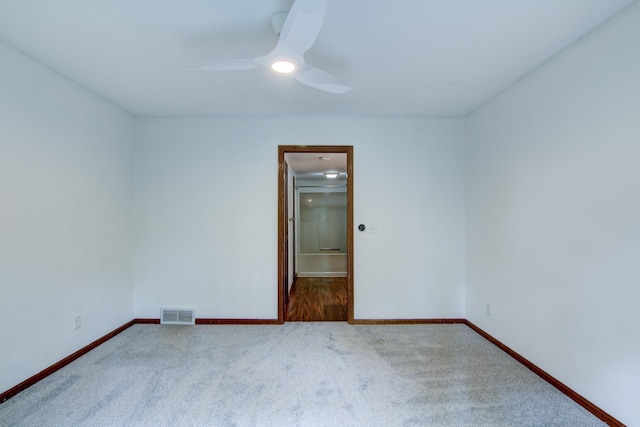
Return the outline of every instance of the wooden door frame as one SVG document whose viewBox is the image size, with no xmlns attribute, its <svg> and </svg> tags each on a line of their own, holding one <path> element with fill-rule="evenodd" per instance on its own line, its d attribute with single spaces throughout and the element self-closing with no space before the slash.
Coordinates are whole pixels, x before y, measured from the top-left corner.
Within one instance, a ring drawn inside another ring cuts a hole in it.
<svg viewBox="0 0 640 427">
<path fill-rule="evenodd" d="M 285 323 L 285 306 L 284 295 L 287 284 L 286 279 L 286 254 L 287 248 L 286 239 L 288 222 L 287 177 L 287 165 L 285 159 L 285 153 L 344 153 L 347 157 L 347 305 L 347 311 L 348 323 L 353 323 L 354 317 L 353 272 L 353 242 L 354 234 L 353 211 L 353 146 L 305 146 L 279 145 L 278 150 L 278 287 L 278 323 Z"/>
</svg>

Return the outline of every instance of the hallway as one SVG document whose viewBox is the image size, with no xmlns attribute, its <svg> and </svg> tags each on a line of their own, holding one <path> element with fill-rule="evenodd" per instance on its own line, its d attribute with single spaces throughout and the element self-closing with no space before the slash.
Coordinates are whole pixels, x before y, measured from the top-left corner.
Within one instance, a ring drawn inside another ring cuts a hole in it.
<svg viewBox="0 0 640 427">
<path fill-rule="evenodd" d="M 347 280 L 345 277 L 317 278 L 298 277 L 294 283 L 290 292 L 290 300 L 287 308 L 286 321 L 347 321 Z"/>
</svg>

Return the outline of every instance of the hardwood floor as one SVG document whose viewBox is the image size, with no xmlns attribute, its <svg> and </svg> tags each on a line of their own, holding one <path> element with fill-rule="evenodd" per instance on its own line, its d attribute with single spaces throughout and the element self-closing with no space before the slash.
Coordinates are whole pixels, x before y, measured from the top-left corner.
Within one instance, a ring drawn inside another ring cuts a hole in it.
<svg viewBox="0 0 640 427">
<path fill-rule="evenodd" d="M 287 309 L 286 321 L 347 321 L 347 279 L 343 277 L 331 278 L 297 278 L 293 285 L 289 295 L 289 303 Z"/>
</svg>

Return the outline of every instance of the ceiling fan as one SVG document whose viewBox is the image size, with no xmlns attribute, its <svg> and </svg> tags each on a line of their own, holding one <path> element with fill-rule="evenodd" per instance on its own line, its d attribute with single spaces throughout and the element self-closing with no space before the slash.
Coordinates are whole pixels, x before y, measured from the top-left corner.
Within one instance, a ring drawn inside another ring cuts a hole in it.
<svg viewBox="0 0 640 427">
<path fill-rule="evenodd" d="M 259 68 L 270 69 L 282 73 L 290 73 L 297 81 L 311 87 L 331 93 L 342 94 L 350 91 L 351 87 L 341 82 L 335 77 L 322 70 L 306 64 L 304 58 L 304 53 L 312 47 L 318 37 L 325 15 L 328 0 L 296 0 L 288 13 L 277 13 L 272 16 L 271 23 L 279 37 L 277 45 L 270 53 L 256 58 L 232 60 L 219 60 L 188 66 L 188 68 L 199 70 L 245 70 Z"/>
</svg>

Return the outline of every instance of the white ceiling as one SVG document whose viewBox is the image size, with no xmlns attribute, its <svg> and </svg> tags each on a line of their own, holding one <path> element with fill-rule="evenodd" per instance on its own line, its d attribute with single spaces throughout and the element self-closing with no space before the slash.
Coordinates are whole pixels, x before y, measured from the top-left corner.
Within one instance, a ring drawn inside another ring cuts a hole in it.
<svg viewBox="0 0 640 427">
<path fill-rule="evenodd" d="M 381 116 L 463 116 L 634 1 L 629 0 L 329 0 L 326 18 L 318 40 L 305 57 L 308 64 L 322 68 L 354 88 L 345 95 L 336 95 L 309 88 L 288 77 L 257 70 L 211 72 L 188 70 L 183 66 L 208 60 L 253 57 L 267 53 L 275 46 L 276 38 L 270 25 L 271 14 L 291 8 L 292 0 L 0 0 L 0 39 L 133 114 L 145 116 L 272 115 Z"/>
<path fill-rule="evenodd" d="M 287 163 L 291 168 L 298 179 L 306 179 L 334 181 L 341 181 L 346 180 L 347 166 L 347 153 L 324 153 L 290 152 L 285 154 L 285 159 Z M 323 172 L 337 172 L 341 175 L 336 179 L 326 178 Z"/>
</svg>

